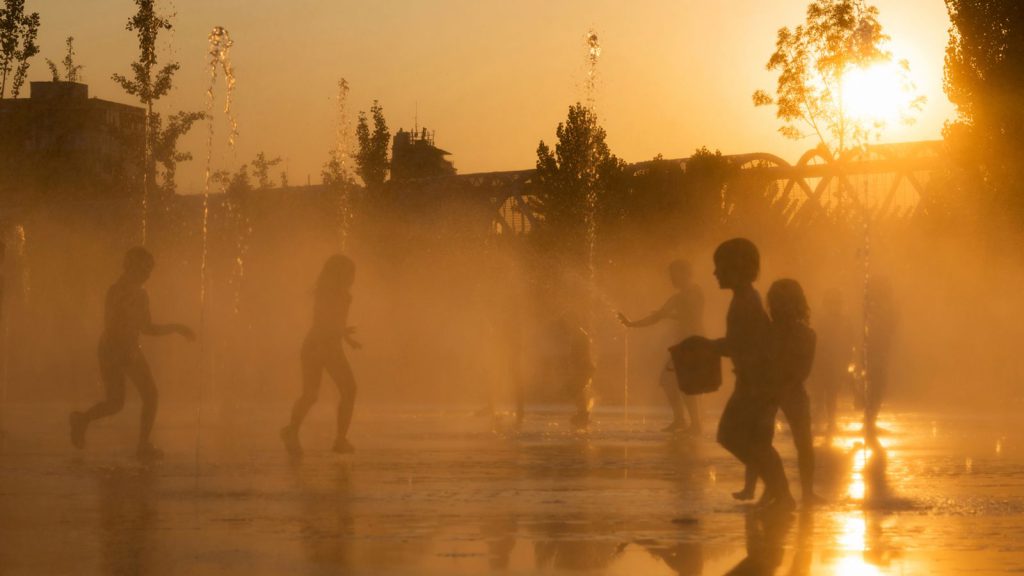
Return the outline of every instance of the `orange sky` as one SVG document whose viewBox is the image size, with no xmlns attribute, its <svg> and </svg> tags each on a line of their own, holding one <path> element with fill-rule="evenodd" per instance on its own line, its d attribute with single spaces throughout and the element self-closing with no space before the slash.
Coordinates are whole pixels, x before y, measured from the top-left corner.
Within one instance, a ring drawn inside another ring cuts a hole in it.
<svg viewBox="0 0 1024 576">
<path fill-rule="evenodd" d="M 774 46 L 776 29 L 801 23 L 807 0 L 635 0 L 630 2 L 599 0 L 376 0 L 163 0 L 163 11 L 176 13 L 174 33 L 164 36 L 163 58 L 171 56 L 182 64 L 173 94 L 158 104 L 160 112 L 204 109 L 206 36 L 212 25 L 226 26 L 235 40 L 233 56 L 238 83 L 235 98 L 240 135 L 236 151 L 225 149 L 223 126 L 219 124 L 214 168 L 232 169 L 261 151 L 285 158 L 291 183 L 318 182 L 320 170 L 334 141 L 336 82 L 343 75 L 351 85 L 350 110 L 367 109 L 374 98 L 380 100 L 392 131 L 412 126 L 418 108 L 419 124 L 436 131 L 438 145 L 449 151 L 460 173 L 532 168 L 538 139 L 552 140 L 555 127 L 572 102 L 583 99 L 585 32 L 594 27 L 603 46 L 597 104 L 612 150 L 627 161 L 643 161 L 659 153 L 682 158 L 703 144 L 727 153 L 771 151 L 793 160 L 814 142 L 793 142 L 779 136 L 773 110 L 752 108 L 751 91 L 774 88 L 774 77 L 763 67 Z M 135 5 L 130 0 L 27 0 L 28 9 L 40 12 L 42 56 L 57 60 L 63 57 L 63 38 L 72 34 L 92 96 L 132 102 L 109 78 L 113 72 L 127 73 L 136 52 L 135 36 L 123 28 Z M 949 23 L 942 0 L 875 0 L 897 56 L 908 59 L 919 88 L 930 100 L 915 126 L 890 130 L 884 140 L 939 138 L 942 122 L 954 113 L 941 90 L 943 55 Z M 197 158 L 179 171 L 181 192 L 201 191 L 206 132 L 200 127 L 181 144 Z M 49 79 L 43 57 L 33 60 L 30 79 Z"/>
</svg>

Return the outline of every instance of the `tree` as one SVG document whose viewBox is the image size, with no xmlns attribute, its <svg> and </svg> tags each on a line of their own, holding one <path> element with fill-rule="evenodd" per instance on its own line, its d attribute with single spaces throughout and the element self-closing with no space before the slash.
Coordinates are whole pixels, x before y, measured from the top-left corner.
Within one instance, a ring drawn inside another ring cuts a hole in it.
<svg viewBox="0 0 1024 576">
<path fill-rule="evenodd" d="M 556 130 L 557 141 L 554 152 L 542 141 L 537 145 L 536 182 L 538 186 L 541 213 L 547 233 L 562 237 L 582 239 L 590 216 L 587 212 L 592 207 L 597 213 L 593 217 L 607 221 L 621 217 L 622 202 L 615 201 L 621 196 L 625 163 L 611 152 L 606 142 L 606 132 L 599 124 L 595 111 L 581 103 L 570 106 L 566 121 L 559 124 Z"/>
<path fill-rule="evenodd" d="M 353 184 L 352 179 L 345 168 L 341 158 L 340 153 L 336 150 L 332 150 L 329 159 L 324 165 L 321 174 L 322 181 L 325 186 L 333 188 L 343 186 L 349 186 Z"/>
<path fill-rule="evenodd" d="M 176 62 L 171 62 L 159 67 L 157 57 L 157 41 L 160 30 L 172 30 L 171 22 L 155 12 L 155 0 L 134 0 L 139 9 L 126 25 L 126 30 L 136 32 L 138 39 L 139 59 L 131 64 L 133 77 L 129 78 L 120 74 L 113 74 L 112 79 L 122 87 L 129 95 L 136 96 L 146 109 L 146 125 L 147 151 L 152 149 L 155 130 L 151 130 L 152 124 L 160 122 L 155 118 L 154 103 L 171 90 L 173 76 L 181 66 Z M 148 181 L 153 181 L 155 176 L 155 160 L 151 155 L 144 158 L 144 171 Z"/>
<path fill-rule="evenodd" d="M 28 60 L 40 52 L 36 41 L 40 20 L 39 13 L 24 14 L 24 0 L 4 0 L 4 6 L 0 10 L 0 99 L 4 98 L 7 91 L 8 78 L 11 77 L 11 97 L 18 98 L 29 68 Z"/>
<path fill-rule="evenodd" d="M 136 32 L 138 39 L 139 59 L 131 64 L 132 78 L 116 73 L 112 77 L 129 95 L 136 96 L 146 109 L 146 149 L 143 153 L 146 182 L 155 182 L 157 161 L 164 166 L 163 192 L 170 193 L 175 190 L 174 178 L 177 162 L 191 160 L 191 153 L 177 153 L 177 143 L 180 137 L 187 133 L 196 121 L 206 117 L 205 113 L 180 111 L 170 118 L 166 129 L 162 129 L 162 118 L 154 109 L 155 102 L 169 93 L 173 85 L 173 76 L 181 68 L 178 62 L 170 62 L 160 66 L 157 57 L 157 41 L 160 31 L 169 31 L 173 28 L 170 21 L 156 13 L 154 0 L 134 0 L 139 9 L 126 25 L 126 30 Z"/>
<path fill-rule="evenodd" d="M 262 150 L 257 155 L 252 164 L 254 175 L 257 179 L 258 189 L 267 189 L 273 187 L 273 183 L 270 178 L 269 173 L 270 168 L 280 164 L 282 160 L 280 157 L 276 157 L 268 159 Z"/>
<path fill-rule="evenodd" d="M 181 111 L 169 117 L 167 127 L 163 129 L 161 116 L 155 112 L 151 118 L 150 129 L 152 134 L 151 141 L 151 150 L 153 161 L 161 164 L 163 168 L 161 190 L 167 194 L 174 194 L 176 190 L 176 168 L 178 163 L 191 160 L 194 156 L 189 152 L 179 152 L 177 148 L 178 139 L 189 131 L 194 123 L 206 118 L 206 114 L 202 112 L 185 112 Z"/>
<path fill-rule="evenodd" d="M 82 65 L 77 65 L 74 59 L 75 53 L 73 45 L 74 38 L 70 35 L 66 40 L 66 54 L 62 62 L 64 69 L 64 78 L 62 78 L 56 63 L 47 58 L 46 62 L 52 76 L 52 81 L 57 82 L 63 81 L 66 82 L 78 82 L 81 78 Z"/>
<path fill-rule="evenodd" d="M 358 150 L 355 157 L 357 173 L 368 188 L 376 188 L 381 186 L 387 178 L 389 166 L 389 156 L 388 151 L 391 140 L 391 136 L 383 114 L 382 108 L 375 99 L 370 110 L 373 120 L 373 130 L 371 134 L 367 116 L 365 112 L 359 112 L 356 134 L 358 143 Z"/>
<path fill-rule="evenodd" d="M 172 30 L 172 25 L 169 20 L 155 13 L 155 0 L 134 0 L 138 7 L 137 13 L 131 18 L 126 26 L 126 30 L 137 32 L 140 53 L 138 61 L 131 63 L 133 79 L 120 74 L 115 74 L 111 77 L 130 95 L 137 96 L 147 109 L 147 113 L 152 115 L 154 103 L 169 92 L 172 87 L 172 77 L 180 68 L 179 62 L 171 62 L 164 65 L 154 72 L 158 65 L 156 50 L 156 43 L 160 30 Z"/>
<path fill-rule="evenodd" d="M 981 169 L 983 178 L 997 192 L 1019 192 L 1024 160 L 1024 29 L 1024 5 L 1016 0 L 945 0 L 952 26 L 945 56 L 944 91 L 957 108 L 958 119 L 945 127 L 945 136 L 959 159 Z"/>
<path fill-rule="evenodd" d="M 878 19 L 878 9 L 861 0 L 815 0 L 807 6 L 805 23 L 791 30 L 785 27 L 778 31 L 776 49 L 766 65 L 767 69 L 779 72 L 775 98 L 762 89 L 753 94 L 754 106 L 775 105 L 777 117 L 785 122 L 780 131 L 786 138 L 801 139 L 807 136 L 806 128 L 835 156 L 839 156 L 850 144 L 863 145 L 885 125 L 883 120 L 851 117 L 844 102 L 844 81 L 852 71 L 892 62 L 893 56 L 886 48 L 889 40 Z M 913 90 L 907 61 L 900 61 L 898 70 L 904 89 Z M 908 119 L 924 105 L 924 98 L 919 96 L 910 99 L 906 113 Z"/>
</svg>

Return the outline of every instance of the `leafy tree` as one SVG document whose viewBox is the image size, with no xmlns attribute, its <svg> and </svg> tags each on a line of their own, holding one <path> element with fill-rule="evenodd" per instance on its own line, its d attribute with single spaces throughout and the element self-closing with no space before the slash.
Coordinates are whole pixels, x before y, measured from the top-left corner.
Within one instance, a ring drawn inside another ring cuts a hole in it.
<svg viewBox="0 0 1024 576">
<path fill-rule="evenodd" d="M 70 35 L 66 40 L 66 54 L 62 62 L 64 69 L 64 78 L 62 78 L 56 63 L 47 58 L 46 62 L 52 76 L 54 82 L 66 81 L 64 82 L 78 82 L 81 78 L 82 65 L 77 65 L 74 59 L 75 53 L 73 45 L 74 38 Z"/>
<path fill-rule="evenodd" d="M 348 186 L 353 184 L 352 179 L 345 168 L 338 150 L 332 150 L 329 159 L 324 165 L 321 174 L 322 181 L 324 185 L 329 187 Z"/>
<path fill-rule="evenodd" d="M 357 173 L 368 188 L 376 188 L 381 186 L 386 180 L 390 164 L 388 151 L 391 141 L 391 136 L 383 114 L 382 108 L 375 99 L 370 110 L 373 121 L 373 130 L 371 134 L 367 116 L 365 112 L 359 112 L 356 134 L 358 143 L 358 150 L 355 157 Z"/>
<path fill-rule="evenodd" d="M 754 106 L 776 105 L 776 116 L 785 122 L 779 131 L 787 138 L 801 139 L 807 136 L 806 128 L 834 155 L 840 155 L 850 144 L 861 145 L 867 143 L 878 123 L 873 126 L 864 120 L 850 117 L 843 99 L 843 82 L 848 73 L 855 69 L 892 61 L 893 55 L 886 49 L 889 39 L 878 20 L 879 10 L 861 0 L 814 0 L 807 6 L 805 23 L 792 29 L 784 27 L 778 31 L 775 51 L 767 63 L 767 69 L 779 72 L 775 98 L 762 89 L 753 94 Z M 907 90 L 912 86 L 907 75 L 910 66 L 903 60 L 899 66 Z M 922 96 L 910 101 L 908 113 L 918 110 L 925 104 Z"/>
<path fill-rule="evenodd" d="M 233 174 L 226 170 L 220 170 L 214 171 L 211 175 L 211 182 L 218 184 L 222 191 L 230 196 L 233 202 L 237 202 L 239 198 L 244 198 L 246 193 L 253 189 L 248 171 L 249 167 L 248 163 L 241 165 L 235 173 Z"/>
<path fill-rule="evenodd" d="M 139 9 L 126 26 L 126 30 L 136 32 L 139 45 L 139 59 L 131 64 L 133 77 L 129 78 L 120 74 L 115 74 L 111 77 L 129 94 L 137 97 L 146 106 L 148 114 L 153 115 L 153 104 L 171 90 L 173 75 L 181 68 L 178 62 L 172 62 L 159 66 L 157 58 L 157 38 L 161 30 L 171 31 L 172 25 L 169 20 L 158 15 L 155 10 L 155 0 L 134 0 Z"/>
<path fill-rule="evenodd" d="M 268 159 L 262 150 L 257 155 L 252 164 L 254 175 L 256 177 L 258 189 L 267 189 L 273 187 L 273 183 L 269 175 L 269 169 L 281 163 L 282 159 L 278 157 Z"/>
<path fill-rule="evenodd" d="M 155 112 L 151 118 L 150 123 L 153 162 L 161 164 L 163 168 L 162 179 L 162 190 L 168 194 L 176 193 L 176 168 L 178 163 L 191 160 L 194 156 L 189 152 L 179 152 L 177 148 L 178 139 L 189 131 L 194 123 L 206 118 L 206 114 L 202 112 L 185 112 L 181 111 L 169 117 L 166 129 L 162 125 L 162 117 Z"/>
<path fill-rule="evenodd" d="M 588 220 L 589 194 L 594 200 L 593 207 L 599 214 L 595 216 L 606 221 L 621 217 L 623 207 L 622 198 L 625 163 L 611 152 L 606 142 L 606 132 L 599 124 L 595 111 L 580 103 L 570 106 L 566 121 L 559 124 L 556 130 L 557 142 L 553 153 L 544 140 L 537 145 L 536 182 L 538 186 L 541 213 L 547 233 L 582 240 Z"/>
<path fill-rule="evenodd" d="M 952 25 L 945 57 L 944 89 L 951 102 L 957 106 L 958 119 L 945 127 L 945 135 L 959 159 L 981 169 L 983 177 L 996 192 L 1019 192 L 1024 162 L 1024 31 L 1024 4 L 1016 0 L 945 0 Z M 1024 209 L 1024 199 L 1017 198 L 1018 208 Z"/>
<path fill-rule="evenodd" d="M 196 121 L 206 117 L 204 113 L 181 111 L 170 117 L 166 129 L 162 129 L 162 118 L 154 109 L 155 102 L 169 93 L 172 88 L 174 75 L 180 68 L 179 62 L 171 62 L 160 65 L 157 58 L 157 42 L 160 31 L 170 31 L 173 27 L 169 20 L 157 14 L 154 0 L 134 0 L 139 9 L 126 25 L 126 30 L 136 32 L 138 39 L 139 59 L 131 64 L 132 78 L 116 73 L 112 77 L 129 95 L 136 96 L 146 109 L 146 131 L 149 154 L 144 160 L 144 171 L 149 182 L 155 182 L 156 164 L 161 163 L 164 168 L 163 192 L 167 193 L 175 191 L 174 177 L 177 163 L 192 159 L 191 153 L 177 153 L 177 143 L 180 137 L 187 133 Z"/>
<path fill-rule="evenodd" d="M 26 78 L 29 65 L 28 60 L 40 52 L 36 41 L 40 20 L 39 13 L 24 14 L 24 0 L 4 0 L 3 8 L 0 8 L 0 99 L 4 98 L 7 92 L 8 78 L 11 77 L 11 97 L 17 98 Z"/>
</svg>

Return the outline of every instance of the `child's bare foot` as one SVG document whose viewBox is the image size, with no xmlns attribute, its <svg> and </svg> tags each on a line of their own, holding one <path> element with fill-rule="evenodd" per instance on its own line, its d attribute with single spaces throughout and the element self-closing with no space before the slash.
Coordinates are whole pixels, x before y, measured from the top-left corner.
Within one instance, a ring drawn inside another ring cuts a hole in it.
<svg viewBox="0 0 1024 576">
<path fill-rule="evenodd" d="M 685 431 L 687 428 L 684 422 L 680 421 L 673 420 L 671 423 L 662 429 L 662 432 L 676 433 Z"/>
<path fill-rule="evenodd" d="M 339 454 L 343 454 L 354 453 L 355 449 L 353 445 L 348 442 L 347 439 L 341 438 L 335 439 L 332 449 L 333 451 Z"/>
<path fill-rule="evenodd" d="M 572 425 L 578 429 L 584 429 L 588 427 L 590 423 L 590 414 L 586 412 L 579 412 L 572 417 L 570 421 Z"/>
<path fill-rule="evenodd" d="M 802 496 L 802 505 L 805 507 L 811 507 L 825 504 L 827 501 L 822 497 L 812 492 L 808 492 Z"/>
<path fill-rule="evenodd" d="M 290 425 L 289 425 L 281 429 L 280 436 L 289 455 L 293 457 L 298 457 L 302 455 L 302 451 L 296 429 Z"/>
<path fill-rule="evenodd" d="M 754 489 L 744 487 L 744 489 L 740 491 L 734 492 L 732 495 L 734 499 L 741 501 L 748 501 L 754 499 Z"/>
<path fill-rule="evenodd" d="M 762 506 L 760 508 L 767 513 L 779 513 L 788 514 L 793 512 L 797 506 L 796 502 L 793 497 L 787 494 L 787 495 L 778 496 L 773 498 Z"/>
<path fill-rule="evenodd" d="M 86 428 L 87 422 L 83 413 L 79 412 L 72 412 L 69 416 L 71 442 L 74 447 L 79 450 L 84 448 Z"/>
<path fill-rule="evenodd" d="M 140 443 L 135 456 L 141 461 L 146 462 L 153 462 L 162 459 L 164 455 L 163 451 L 153 446 L 151 443 L 146 442 L 144 443 Z"/>
</svg>

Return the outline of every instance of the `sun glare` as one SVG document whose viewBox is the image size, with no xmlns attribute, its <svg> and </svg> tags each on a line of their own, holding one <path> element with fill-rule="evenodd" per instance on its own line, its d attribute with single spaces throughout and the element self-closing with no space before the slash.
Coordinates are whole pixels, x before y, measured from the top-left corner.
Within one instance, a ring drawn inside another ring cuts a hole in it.
<svg viewBox="0 0 1024 576">
<path fill-rule="evenodd" d="M 843 105 L 850 117 L 872 124 L 889 124 L 900 121 L 910 110 L 914 97 L 912 88 L 908 83 L 905 73 L 896 62 L 886 62 L 864 67 L 858 67 L 848 71 L 843 78 Z"/>
</svg>

